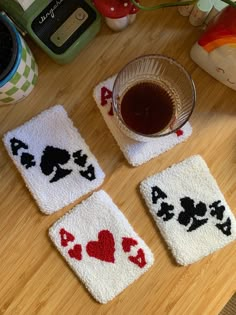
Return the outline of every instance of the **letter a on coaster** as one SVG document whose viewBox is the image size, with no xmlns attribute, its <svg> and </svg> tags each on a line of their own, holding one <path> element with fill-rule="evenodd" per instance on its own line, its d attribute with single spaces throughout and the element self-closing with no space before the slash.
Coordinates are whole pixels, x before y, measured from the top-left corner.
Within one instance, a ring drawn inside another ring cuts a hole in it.
<svg viewBox="0 0 236 315">
<path fill-rule="evenodd" d="M 20 172 L 28 188 L 37 202 L 42 212 L 50 214 L 66 206 L 82 196 L 99 187 L 102 183 L 105 176 L 96 159 L 90 151 L 88 147 L 64 109 L 60 104 L 44 111 L 21 126 L 9 132 L 5 135 L 3 140 L 6 148 L 15 165 Z"/>
<path fill-rule="evenodd" d="M 124 290 L 129 285 L 147 271 L 154 261 L 153 254 L 141 238 L 135 232 L 127 220 L 108 195 L 103 191 L 93 193 L 93 195 L 59 219 L 49 230 L 49 236 L 59 251 L 73 270 L 96 300 L 101 303 L 106 303 L 111 300 Z"/>
<path fill-rule="evenodd" d="M 198 154 L 170 167 L 165 170 L 146 179 L 140 184 L 141 192 L 150 211 L 162 235 L 172 252 L 177 262 L 182 265 L 187 265 L 195 262 L 223 247 L 236 239 L 236 220 L 208 167 L 204 160 Z"/>
</svg>

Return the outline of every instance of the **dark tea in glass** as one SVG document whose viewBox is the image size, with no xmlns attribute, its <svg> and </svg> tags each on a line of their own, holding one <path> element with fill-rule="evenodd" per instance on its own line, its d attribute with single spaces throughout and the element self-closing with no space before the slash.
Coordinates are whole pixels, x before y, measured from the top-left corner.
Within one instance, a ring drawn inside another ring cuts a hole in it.
<svg viewBox="0 0 236 315">
<path fill-rule="evenodd" d="M 126 125 L 135 132 L 147 135 L 154 134 L 168 128 L 172 120 L 174 115 L 175 107 L 173 99 L 169 93 L 161 86 L 155 82 L 140 82 L 130 87 L 124 94 L 121 101 L 121 115 Z"/>
<path fill-rule="evenodd" d="M 115 122 L 120 131 L 131 139 L 142 142 L 153 141 L 160 137 L 172 134 L 180 128 L 187 122 L 191 115 L 195 104 L 195 89 L 193 81 L 188 73 L 178 62 L 171 58 L 160 55 L 146 55 L 134 59 L 121 69 L 115 79 L 112 91 L 112 104 Z"/>
</svg>

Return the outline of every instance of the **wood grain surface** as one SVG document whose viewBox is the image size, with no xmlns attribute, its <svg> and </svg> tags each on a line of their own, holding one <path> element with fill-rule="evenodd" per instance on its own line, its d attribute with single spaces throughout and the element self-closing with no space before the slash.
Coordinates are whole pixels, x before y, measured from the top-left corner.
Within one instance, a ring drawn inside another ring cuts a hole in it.
<svg viewBox="0 0 236 315">
<path fill-rule="evenodd" d="M 185 267 L 178 266 L 175 262 L 148 212 L 138 190 L 138 185 L 144 178 L 162 170 L 194 154 L 199 154 L 204 158 L 231 208 L 236 215 L 236 93 L 214 79 L 198 67 L 189 57 L 190 49 L 201 33 L 202 29 L 192 27 L 186 18 L 179 15 L 177 9 L 160 10 L 155 12 L 140 12 L 135 23 L 122 32 L 114 33 L 103 24 L 99 34 L 78 56 L 71 64 L 59 66 L 46 56 L 31 40 L 26 39 L 36 58 L 39 68 L 39 79 L 36 87 L 30 96 L 18 105 L 0 107 L 0 129 L 1 137 L 8 131 L 22 124 L 40 112 L 55 104 L 62 104 L 90 147 L 106 174 L 106 178 L 102 188 L 107 192 L 122 211 L 136 231 L 145 241 L 154 253 L 155 263 L 153 267 L 112 301 L 105 305 L 101 305 L 94 300 L 69 268 L 50 241 L 47 234 L 48 228 L 61 216 L 87 196 L 78 200 L 73 204 L 50 216 L 46 216 L 41 213 L 18 172 L 7 154 L 2 142 L 0 146 L 0 314 L 34 314 L 48 315 L 103 314 L 209 315 L 217 315 L 236 290 L 236 265 L 235 242 L 192 265 Z M 108 129 L 92 97 L 92 91 L 96 84 L 112 75 L 132 59 L 141 55 L 159 53 L 175 58 L 190 72 L 196 85 L 197 97 L 196 107 L 190 121 L 193 128 L 193 134 L 187 142 L 180 144 L 169 151 L 143 165 L 136 168 L 129 166 Z"/>
</svg>

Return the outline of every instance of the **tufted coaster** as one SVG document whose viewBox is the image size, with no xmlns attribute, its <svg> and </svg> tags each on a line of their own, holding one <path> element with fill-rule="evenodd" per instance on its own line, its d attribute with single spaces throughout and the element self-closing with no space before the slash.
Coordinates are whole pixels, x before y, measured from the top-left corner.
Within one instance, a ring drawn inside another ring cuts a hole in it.
<svg viewBox="0 0 236 315">
<path fill-rule="evenodd" d="M 84 140 L 73 125 L 62 105 L 58 105 L 46 110 L 23 125 L 5 134 L 3 141 L 9 154 L 25 181 L 26 185 L 36 200 L 42 212 L 50 214 L 73 202 L 77 199 L 95 189 L 101 185 L 105 176 L 97 161 L 90 151 Z"/>
<path fill-rule="evenodd" d="M 205 162 L 201 157 L 197 155 L 189 158 L 143 181 L 140 186 L 141 192 L 152 215 L 160 231 L 168 246 L 171 250 L 177 262 L 182 265 L 187 265 L 195 262 L 221 248 L 236 239 L 236 223 L 235 218 L 228 205 L 215 180 L 211 174 Z"/>
<path fill-rule="evenodd" d="M 150 268 L 154 260 L 152 253 L 145 243 L 135 232 L 127 220 L 110 198 L 103 190 L 95 193 L 56 222 L 49 230 L 49 235 L 59 251 L 96 300 L 101 303 L 106 303 L 111 300 L 125 289 L 129 285 Z"/>
<path fill-rule="evenodd" d="M 184 141 L 191 135 L 192 131 L 192 127 L 188 122 L 179 130 L 177 132 L 167 136 L 161 137 L 154 141 L 148 142 L 139 142 L 135 140 L 131 139 L 121 132 L 117 126 L 115 120 L 113 116 L 112 103 L 112 92 L 115 76 L 114 76 L 97 85 L 94 90 L 93 95 L 94 98 L 108 127 L 113 135 L 129 164 L 133 166 L 138 166 L 167 151 L 176 145 Z"/>
</svg>

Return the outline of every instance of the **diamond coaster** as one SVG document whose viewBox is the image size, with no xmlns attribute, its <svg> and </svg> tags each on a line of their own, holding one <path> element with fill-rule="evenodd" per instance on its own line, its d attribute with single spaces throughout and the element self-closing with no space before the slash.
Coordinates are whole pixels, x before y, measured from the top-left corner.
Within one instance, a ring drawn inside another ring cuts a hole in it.
<svg viewBox="0 0 236 315">
<path fill-rule="evenodd" d="M 147 271 L 154 261 L 153 254 L 141 238 L 135 232 L 127 220 L 110 198 L 104 191 L 95 192 L 94 194 L 61 218 L 50 228 L 49 235 L 59 251 L 76 274 L 81 280 L 96 300 L 102 303 L 106 303 L 122 292 L 125 288 Z"/>
<path fill-rule="evenodd" d="M 199 156 L 193 156 L 155 175 L 150 177 L 143 181 L 140 186 L 141 192 L 152 215 L 161 233 L 177 262 L 182 265 L 187 265 L 193 263 L 226 245 L 236 239 L 236 223 L 235 218 L 228 205 L 215 180 L 211 174 L 204 160 Z"/>
<path fill-rule="evenodd" d="M 95 189 L 101 185 L 105 176 L 97 161 L 80 135 L 62 106 L 58 105 L 43 112 L 26 123 L 5 135 L 3 141 L 10 156 L 23 177 L 28 188 L 37 202 L 42 212 L 50 214 L 73 202 L 77 199 Z"/>
<path fill-rule="evenodd" d="M 177 132 L 167 136 L 161 137 L 154 141 L 148 142 L 139 142 L 131 139 L 121 132 L 117 126 L 113 115 L 112 106 L 112 92 L 114 81 L 116 76 L 114 76 L 97 85 L 94 90 L 93 96 L 96 102 L 107 125 L 114 137 L 128 162 L 130 164 L 133 166 L 138 166 L 167 151 L 179 143 L 183 142 L 191 135 L 192 131 L 192 127 L 188 122 L 179 130 Z"/>
</svg>

